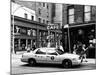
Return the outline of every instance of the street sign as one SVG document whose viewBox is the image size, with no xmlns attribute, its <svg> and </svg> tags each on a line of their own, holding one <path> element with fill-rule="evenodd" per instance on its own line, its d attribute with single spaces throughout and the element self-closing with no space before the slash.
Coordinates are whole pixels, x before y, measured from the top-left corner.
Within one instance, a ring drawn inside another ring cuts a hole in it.
<svg viewBox="0 0 100 75">
<path fill-rule="evenodd" d="M 49 24 L 47 27 L 48 30 L 53 30 L 58 29 L 56 30 L 60 29 L 60 25 L 58 24 Z"/>
</svg>

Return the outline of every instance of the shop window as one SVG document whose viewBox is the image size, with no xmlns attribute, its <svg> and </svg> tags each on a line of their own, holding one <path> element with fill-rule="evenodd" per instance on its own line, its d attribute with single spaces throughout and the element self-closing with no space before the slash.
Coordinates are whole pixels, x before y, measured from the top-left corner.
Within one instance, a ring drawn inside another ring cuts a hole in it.
<svg viewBox="0 0 100 75">
<path fill-rule="evenodd" d="M 27 35 L 27 29 L 23 27 L 20 27 L 20 33 L 26 35 Z"/>
<path fill-rule="evenodd" d="M 75 19 L 74 21 L 74 8 L 73 8 L 69 9 L 68 15 L 69 23 L 69 24 L 74 23 Z"/>
<path fill-rule="evenodd" d="M 31 33 L 31 30 L 27 30 L 27 33 L 30 37 Z"/>
<path fill-rule="evenodd" d="M 14 33 L 20 33 L 20 27 L 16 26 L 14 26 Z"/>
<path fill-rule="evenodd" d="M 34 36 L 36 36 L 36 30 L 32 30 L 33 37 Z"/>
<path fill-rule="evenodd" d="M 84 21 L 87 22 L 91 20 L 91 6 L 85 6 L 84 9 L 84 18 L 85 16 Z"/>
</svg>

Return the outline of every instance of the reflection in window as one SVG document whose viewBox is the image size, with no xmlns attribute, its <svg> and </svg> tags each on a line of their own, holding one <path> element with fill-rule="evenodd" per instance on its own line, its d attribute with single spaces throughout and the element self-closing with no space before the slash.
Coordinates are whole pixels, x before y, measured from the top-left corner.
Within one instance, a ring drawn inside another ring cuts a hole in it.
<svg viewBox="0 0 100 75">
<path fill-rule="evenodd" d="M 74 9 L 72 8 L 73 9 L 69 9 L 68 17 L 69 21 L 69 24 L 74 23 Z"/>
<path fill-rule="evenodd" d="M 89 6 L 85 6 L 84 9 L 84 14 L 85 14 L 84 18 L 85 16 L 84 20 L 86 21 L 90 21 L 91 19 L 91 7 Z"/>
<path fill-rule="evenodd" d="M 74 23 L 74 15 L 70 15 L 72 16 L 69 16 L 69 23 Z"/>
<path fill-rule="evenodd" d="M 90 21 L 90 13 L 85 13 L 85 21 Z"/>
<path fill-rule="evenodd" d="M 90 8 L 91 10 L 90 6 L 85 6 L 84 9 L 85 12 L 90 12 L 91 11 Z"/>
<path fill-rule="evenodd" d="M 46 54 L 46 52 L 44 52 L 39 49 L 38 49 L 36 53 L 37 54 Z"/>
</svg>

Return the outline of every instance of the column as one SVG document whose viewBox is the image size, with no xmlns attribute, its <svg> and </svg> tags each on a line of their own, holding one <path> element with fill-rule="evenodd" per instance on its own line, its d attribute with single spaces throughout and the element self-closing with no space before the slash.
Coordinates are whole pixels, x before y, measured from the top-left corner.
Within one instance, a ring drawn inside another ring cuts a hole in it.
<svg viewBox="0 0 100 75">
<path fill-rule="evenodd" d="M 26 48 L 28 44 L 28 39 L 26 39 Z"/>
<path fill-rule="evenodd" d="M 37 29 L 36 34 L 36 48 L 40 47 L 39 46 L 39 29 Z"/>
<path fill-rule="evenodd" d="M 32 47 L 32 38 L 31 40 L 31 49 Z"/>
<path fill-rule="evenodd" d="M 18 49 L 20 49 L 20 43 L 21 39 L 18 39 Z"/>
<path fill-rule="evenodd" d="M 57 34 L 55 30 L 55 35 L 54 39 L 55 43 L 55 47 L 57 47 Z"/>
</svg>

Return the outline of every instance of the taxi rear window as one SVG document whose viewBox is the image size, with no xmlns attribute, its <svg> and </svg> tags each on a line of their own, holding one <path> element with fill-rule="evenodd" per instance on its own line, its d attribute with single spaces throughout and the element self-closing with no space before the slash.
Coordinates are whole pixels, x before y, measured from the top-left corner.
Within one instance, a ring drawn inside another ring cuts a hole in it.
<svg viewBox="0 0 100 75">
<path fill-rule="evenodd" d="M 46 54 L 46 52 L 40 49 L 39 48 L 36 52 L 36 54 Z"/>
</svg>

